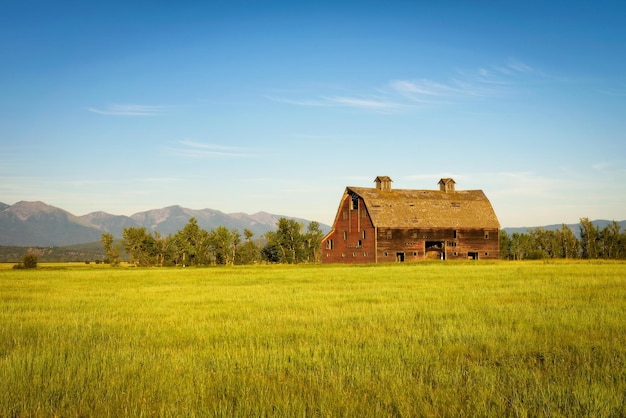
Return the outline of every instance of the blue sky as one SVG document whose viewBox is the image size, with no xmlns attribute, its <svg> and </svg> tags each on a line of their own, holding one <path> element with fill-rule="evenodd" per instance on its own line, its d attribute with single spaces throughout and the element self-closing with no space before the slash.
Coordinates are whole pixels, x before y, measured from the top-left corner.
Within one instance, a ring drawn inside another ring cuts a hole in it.
<svg viewBox="0 0 626 418">
<path fill-rule="evenodd" d="M 390 175 L 395 188 L 435 189 L 440 177 L 454 177 L 458 189 L 484 189 L 504 227 L 575 223 L 581 218 L 626 220 L 626 26 L 626 7 L 622 2 L 530 1 L 427 2 L 367 1 L 268 2 L 28 1 L 0 1 L 0 202 L 12 204 L 22 200 L 40 200 L 79 215 L 99 210 L 125 215 L 172 205 L 251 213 L 262 211 L 332 223 L 345 186 L 372 186 L 376 175 Z"/>
</svg>

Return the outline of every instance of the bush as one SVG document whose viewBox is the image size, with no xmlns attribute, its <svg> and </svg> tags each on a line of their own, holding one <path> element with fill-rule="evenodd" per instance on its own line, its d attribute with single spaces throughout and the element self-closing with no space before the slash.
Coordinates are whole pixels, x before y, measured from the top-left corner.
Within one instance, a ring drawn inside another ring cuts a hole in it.
<svg viewBox="0 0 626 418">
<path fill-rule="evenodd" d="M 23 261 L 22 263 L 25 269 L 32 269 L 37 268 L 37 264 L 38 260 L 37 256 L 33 254 L 25 254 L 23 257 Z"/>
</svg>

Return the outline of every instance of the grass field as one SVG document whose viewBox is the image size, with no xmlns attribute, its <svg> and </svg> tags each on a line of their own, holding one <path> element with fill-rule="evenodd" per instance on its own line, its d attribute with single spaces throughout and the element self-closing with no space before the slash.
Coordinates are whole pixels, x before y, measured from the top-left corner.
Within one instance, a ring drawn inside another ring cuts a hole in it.
<svg viewBox="0 0 626 418">
<path fill-rule="evenodd" d="M 472 263 L 431 263 L 366 266 L 266 266 L 194 269 L 140 269 L 85 265 L 40 268 L 35 271 L 0 269 L 0 417 L 87 416 L 378 416 L 626 416 L 626 264 L 615 262 L 544 263 L 540 262 Z"/>
</svg>

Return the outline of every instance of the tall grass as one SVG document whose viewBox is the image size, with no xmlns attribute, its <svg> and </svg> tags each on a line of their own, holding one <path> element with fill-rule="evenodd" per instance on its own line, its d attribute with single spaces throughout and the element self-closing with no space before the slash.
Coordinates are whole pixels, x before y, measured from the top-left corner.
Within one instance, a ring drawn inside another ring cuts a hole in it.
<svg viewBox="0 0 626 418">
<path fill-rule="evenodd" d="M 626 263 L 573 263 L 496 262 L 492 263 L 432 263 L 374 266 L 268 266 L 196 269 L 125 269 L 83 268 L 0 271 L 0 416 L 487 416 L 626 416 Z"/>
</svg>

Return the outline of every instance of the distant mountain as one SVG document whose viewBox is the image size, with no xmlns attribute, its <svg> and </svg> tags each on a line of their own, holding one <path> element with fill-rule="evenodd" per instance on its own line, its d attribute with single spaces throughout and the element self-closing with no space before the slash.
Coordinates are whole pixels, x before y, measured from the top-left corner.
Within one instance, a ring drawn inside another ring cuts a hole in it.
<svg viewBox="0 0 626 418">
<path fill-rule="evenodd" d="M 110 233 L 116 237 L 122 237 L 123 229 L 129 227 L 140 227 L 141 225 L 136 221 L 130 217 L 121 215 L 114 215 L 106 213 L 107 212 L 98 211 L 79 217 L 91 226 L 97 228 L 98 230 Z"/>
<path fill-rule="evenodd" d="M 538 227 L 507 227 L 502 229 L 510 235 L 514 233 L 526 233 L 537 228 L 541 228 L 545 230 L 550 230 L 555 231 L 561 229 L 562 224 L 554 224 Z M 595 220 L 591 223 L 602 231 L 607 225 L 612 224 L 613 221 L 605 220 Z M 573 232 L 578 239 L 580 236 L 580 223 L 574 224 L 566 224 Z M 622 220 L 617 222 L 620 227 L 622 231 L 626 231 L 626 220 Z"/>
<path fill-rule="evenodd" d="M 194 210 L 176 206 L 142 212 L 129 216 L 114 215 L 103 212 L 95 212 L 79 217 L 61 209 L 39 202 L 21 202 L 11 205 L 0 203 L 0 246 L 62 246 L 99 241 L 103 233 L 109 233 L 120 239 L 125 227 L 145 227 L 149 232 L 157 231 L 164 235 L 173 234 L 182 229 L 192 217 L 197 219 L 199 227 L 209 230 L 222 226 L 242 232 L 245 228 L 251 230 L 257 237 L 276 228 L 276 224 L 283 215 L 277 215 L 261 212 L 251 215 L 240 213 L 227 214 L 213 209 Z M 307 226 L 310 221 L 304 219 L 291 217 Z M 331 228 L 327 225 L 319 224 L 323 231 L 328 232 Z"/>
<path fill-rule="evenodd" d="M 0 213 L 0 245 L 25 246 L 37 245 L 42 246 L 66 245 L 81 242 L 87 242 L 99 240 L 102 232 L 84 220 L 68 212 L 41 202 L 26 202 L 22 201 L 11 206 L 7 205 Z"/>
</svg>

